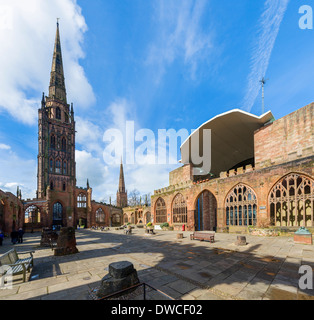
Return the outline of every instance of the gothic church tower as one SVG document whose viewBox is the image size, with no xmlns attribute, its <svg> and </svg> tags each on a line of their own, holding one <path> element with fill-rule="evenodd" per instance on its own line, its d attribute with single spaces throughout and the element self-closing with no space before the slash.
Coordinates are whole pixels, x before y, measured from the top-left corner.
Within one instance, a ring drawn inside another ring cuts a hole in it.
<svg viewBox="0 0 314 320">
<path fill-rule="evenodd" d="M 119 188 L 117 194 L 117 206 L 121 208 L 127 207 L 128 206 L 127 193 L 125 189 L 125 185 L 123 167 L 122 161 L 121 159 L 120 171 L 119 184 Z"/>
<path fill-rule="evenodd" d="M 75 126 L 73 104 L 68 105 L 67 102 L 64 73 L 63 68 L 59 27 L 59 23 L 57 23 L 57 27 L 50 79 L 49 94 L 46 98 L 43 93 L 41 107 L 38 111 L 39 118 L 38 123 L 38 169 L 37 198 L 44 198 L 48 187 L 52 190 L 58 192 L 72 192 L 76 185 L 75 147 Z"/>
</svg>

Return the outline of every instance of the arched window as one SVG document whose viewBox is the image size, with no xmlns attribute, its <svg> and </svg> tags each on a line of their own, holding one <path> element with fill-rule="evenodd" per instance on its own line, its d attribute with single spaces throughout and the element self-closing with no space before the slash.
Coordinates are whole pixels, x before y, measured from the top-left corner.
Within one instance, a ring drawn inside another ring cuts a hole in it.
<svg viewBox="0 0 314 320">
<path fill-rule="evenodd" d="M 63 136 L 61 143 L 61 150 L 64 152 L 66 152 L 66 140 Z"/>
<path fill-rule="evenodd" d="M 52 180 L 50 183 L 50 190 L 54 190 L 54 185 Z"/>
<path fill-rule="evenodd" d="M 61 110 L 58 106 L 56 109 L 56 119 L 61 120 Z"/>
<path fill-rule="evenodd" d="M 62 173 L 61 172 L 61 162 L 58 158 L 58 160 L 56 160 L 56 165 L 55 172 L 58 174 Z"/>
<path fill-rule="evenodd" d="M 80 208 L 85 208 L 87 207 L 86 202 L 86 195 L 82 193 L 78 195 L 77 202 L 77 207 Z"/>
<path fill-rule="evenodd" d="M 167 211 L 165 201 L 161 198 L 159 198 L 156 203 L 156 223 L 166 223 L 167 221 Z"/>
<path fill-rule="evenodd" d="M 53 205 L 53 225 L 58 225 L 56 226 L 62 225 L 63 215 L 63 207 L 61 203 L 58 202 Z"/>
<path fill-rule="evenodd" d="M 50 159 L 49 162 L 49 170 L 51 174 L 53 171 L 53 159 Z"/>
<path fill-rule="evenodd" d="M 52 134 L 50 137 L 50 147 L 53 149 L 55 149 L 56 145 L 56 140 L 55 135 Z"/>
<path fill-rule="evenodd" d="M 31 206 L 27 208 L 25 212 L 25 223 L 31 223 L 35 224 L 36 223 L 40 223 L 40 210 L 35 206 Z"/>
<path fill-rule="evenodd" d="M 225 202 L 226 216 L 226 226 L 255 226 L 257 222 L 257 198 L 255 192 L 249 187 L 243 184 L 239 184 L 230 191 L 227 197 Z"/>
<path fill-rule="evenodd" d="M 63 175 L 66 175 L 67 173 L 67 163 L 65 160 L 63 163 Z"/>
<path fill-rule="evenodd" d="M 178 194 L 175 198 L 173 202 L 173 211 L 172 209 L 173 217 L 173 223 L 187 223 L 187 207 L 186 202 L 182 194 Z"/>
<path fill-rule="evenodd" d="M 310 178 L 300 174 L 293 173 L 280 179 L 272 189 L 271 189 L 268 200 L 270 209 L 270 216 L 271 224 L 275 226 L 295 226 L 314 227 L 314 216 L 313 212 L 314 208 L 314 180 Z"/>
<path fill-rule="evenodd" d="M 62 190 L 65 191 L 66 191 L 66 184 L 67 183 L 63 182 Z"/>
<path fill-rule="evenodd" d="M 96 222 L 99 223 L 105 223 L 105 215 L 104 211 L 100 208 L 98 210 L 97 208 L 96 215 Z"/>
</svg>

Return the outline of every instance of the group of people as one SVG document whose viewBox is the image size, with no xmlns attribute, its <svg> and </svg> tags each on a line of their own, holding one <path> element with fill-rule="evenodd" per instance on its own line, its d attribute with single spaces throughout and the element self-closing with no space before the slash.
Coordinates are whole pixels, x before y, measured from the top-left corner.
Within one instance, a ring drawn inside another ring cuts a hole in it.
<svg viewBox="0 0 314 320">
<path fill-rule="evenodd" d="M 23 238 L 24 232 L 22 228 L 18 228 L 20 229 L 17 231 L 14 229 L 12 230 L 11 235 L 11 241 L 13 245 L 17 243 L 23 243 Z"/>
<path fill-rule="evenodd" d="M 23 238 L 24 232 L 22 228 L 18 228 L 20 229 L 18 231 L 14 229 L 12 231 L 10 237 L 11 235 L 11 241 L 14 246 L 17 243 L 23 243 Z M 1 229 L 0 232 L 0 246 L 2 246 L 3 245 L 4 235 L 3 231 Z"/>
</svg>

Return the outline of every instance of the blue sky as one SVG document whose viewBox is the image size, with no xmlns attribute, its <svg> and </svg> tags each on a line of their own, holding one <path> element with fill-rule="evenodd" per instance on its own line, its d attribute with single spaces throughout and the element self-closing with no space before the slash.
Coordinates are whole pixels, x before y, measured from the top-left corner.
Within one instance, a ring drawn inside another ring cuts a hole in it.
<svg viewBox="0 0 314 320">
<path fill-rule="evenodd" d="M 101 138 L 108 128 L 122 128 L 126 120 L 134 120 L 136 129 L 145 128 L 152 129 L 157 136 L 158 129 L 194 129 L 218 114 L 235 108 L 239 108 L 257 115 L 261 115 L 261 93 L 259 82 L 262 76 L 268 78 L 265 101 L 266 110 L 271 110 L 277 119 L 312 102 L 314 77 L 313 68 L 314 30 L 300 30 L 299 25 L 299 7 L 306 4 L 314 6 L 314 0 L 267 0 L 263 1 L 239 0 L 179 0 L 50 0 L 29 0 L 27 5 L 17 0 L 0 0 L 0 16 L 5 17 L 8 24 L 0 24 L 0 67 L 2 71 L 0 78 L 0 189 L 14 192 L 19 184 L 25 196 L 34 197 L 36 189 L 37 158 L 37 111 L 43 90 L 47 94 L 57 16 L 60 20 L 60 28 L 68 101 L 74 103 L 77 126 L 77 178 L 79 186 L 84 186 L 88 177 L 93 188 L 95 200 L 108 200 L 110 195 L 114 200 L 118 184 L 119 166 L 108 166 L 101 155 L 105 146 Z M 136 188 L 143 194 L 168 185 L 168 172 L 179 165 L 136 165 L 125 165 L 126 186 L 129 191 Z"/>
</svg>

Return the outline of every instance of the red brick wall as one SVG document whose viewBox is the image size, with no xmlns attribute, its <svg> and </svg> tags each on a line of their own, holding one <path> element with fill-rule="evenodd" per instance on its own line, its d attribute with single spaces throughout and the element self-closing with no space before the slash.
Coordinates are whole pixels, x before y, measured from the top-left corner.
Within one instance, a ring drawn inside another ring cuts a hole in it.
<svg viewBox="0 0 314 320">
<path fill-rule="evenodd" d="M 257 169 L 287 162 L 314 155 L 314 144 L 313 131 L 314 123 L 313 119 L 314 111 L 314 103 L 312 103 L 276 121 L 270 125 L 256 131 L 254 136 L 255 152 L 255 167 Z"/>
<path fill-rule="evenodd" d="M 185 182 L 191 180 L 192 180 L 192 168 L 190 164 L 186 165 L 185 165 L 169 173 L 169 185 L 175 185 L 179 183 Z"/>
</svg>

